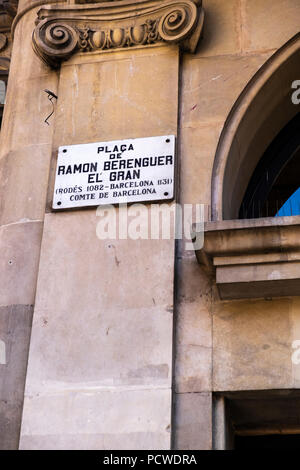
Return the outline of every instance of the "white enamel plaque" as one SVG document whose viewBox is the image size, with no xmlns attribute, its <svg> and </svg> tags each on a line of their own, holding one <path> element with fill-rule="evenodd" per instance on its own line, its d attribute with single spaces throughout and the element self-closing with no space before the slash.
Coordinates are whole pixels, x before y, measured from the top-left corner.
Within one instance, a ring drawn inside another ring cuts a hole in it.
<svg viewBox="0 0 300 470">
<path fill-rule="evenodd" d="M 61 209 L 112 204 L 153 201 L 170 200 L 174 197 L 175 138 L 174 135 L 164 136 L 85 144 L 59 147 L 55 183 L 53 203 L 53 209 Z"/>
</svg>

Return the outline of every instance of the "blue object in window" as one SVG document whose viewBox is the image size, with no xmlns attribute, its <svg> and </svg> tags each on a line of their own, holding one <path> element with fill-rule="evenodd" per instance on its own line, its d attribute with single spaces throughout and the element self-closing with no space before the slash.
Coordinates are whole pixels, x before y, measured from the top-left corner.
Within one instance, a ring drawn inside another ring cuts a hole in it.
<svg viewBox="0 0 300 470">
<path fill-rule="evenodd" d="M 276 214 L 275 217 L 289 216 L 300 215 L 300 188 L 298 188 L 282 206 Z"/>
</svg>

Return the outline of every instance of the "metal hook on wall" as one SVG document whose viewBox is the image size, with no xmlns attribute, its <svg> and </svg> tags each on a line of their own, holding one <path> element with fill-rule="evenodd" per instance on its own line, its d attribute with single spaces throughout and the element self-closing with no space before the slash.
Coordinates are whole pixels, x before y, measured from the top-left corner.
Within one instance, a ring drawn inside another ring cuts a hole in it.
<svg viewBox="0 0 300 470">
<path fill-rule="evenodd" d="M 58 99 L 57 95 L 56 95 L 51 91 L 47 89 L 45 89 L 44 92 L 47 93 L 49 101 L 51 102 L 52 106 L 52 111 L 47 117 L 44 122 L 48 125 L 50 125 L 48 121 L 49 118 L 53 115 L 54 111 L 54 106 L 53 99 Z"/>
</svg>

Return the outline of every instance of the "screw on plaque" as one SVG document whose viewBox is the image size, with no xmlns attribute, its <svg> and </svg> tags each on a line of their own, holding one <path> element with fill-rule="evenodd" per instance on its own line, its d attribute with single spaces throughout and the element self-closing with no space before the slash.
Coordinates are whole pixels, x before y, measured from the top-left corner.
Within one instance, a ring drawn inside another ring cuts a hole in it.
<svg viewBox="0 0 300 470">
<path fill-rule="evenodd" d="M 52 106 L 52 111 L 47 117 L 44 122 L 48 125 L 50 125 L 48 121 L 51 116 L 53 115 L 54 111 L 54 106 L 53 99 L 58 99 L 57 95 L 51 91 L 47 89 L 45 89 L 44 92 L 47 93 L 49 101 L 51 102 Z"/>
</svg>

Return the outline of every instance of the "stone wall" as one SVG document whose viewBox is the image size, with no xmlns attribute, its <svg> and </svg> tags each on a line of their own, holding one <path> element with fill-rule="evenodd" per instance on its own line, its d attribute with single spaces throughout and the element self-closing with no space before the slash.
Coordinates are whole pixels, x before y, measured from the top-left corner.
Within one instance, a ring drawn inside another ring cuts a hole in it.
<svg viewBox="0 0 300 470">
<path fill-rule="evenodd" d="M 299 299 L 294 299 L 222 302 L 218 300 L 214 285 L 197 263 L 194 254 L 180 249 L 177 254 L 177 262 L 175 370 L 175 447 L 179 449 L 210 449 L 212 444 L 212 433 L 211 393 L 216 391 L 293 388 L 297 386 L 298 369 L 291 361 L 293 339 L 297 339 L 300 318 Z M 211 204 L 211 176 L 218 139 L 228 114 L 246 84 L 272 54 L 299 31 L 300 5 L 296 0 L 233 0 L 225 2 L 221 0 L 203 0 L 206 15 L 203 36 L 195 55 L 183 56 L 180 114 L 181 202 Z"/>
<path fill-rule="evenodd" d="M 229 112 L 247 83 L 273 53 L 299 31 L 300 5 L 298 0 L 203 0 L 206 14 L 203 35 L 194 54 L 179 51 L 177 44 L 160 44 L 113 52 L 76 54 L 55 71 L 41 61 L 33 52 L 31 40 L 38 7 L 21 16 L 15 30 L 11 69 L 0 145 L 0 245 L 1 249 L 0 340 L 5 342 L 6 364 L 0 364 L 0 448 L 14 448 L 18 445 L 30 333 L 31 337 L 20 445 L 22 449 L 64 448 L 103 449 L 151 448 L 206 449 L 212 448 L 212 392 L 243 390 L 295 388 L 300 386 L 300 371 L 291 361 L 292 341 L 300 338 L 300 306 L 298 298 L 231 301 L 218 301 L 214 281 L 197 262 L 194 251 L 185 251 L 183 244 L 168 240 L 100 242 L 96 236 L 96 210 L 53 213 L 50 206 L 57 150 L 60 145 L 167 134 L 177 134 L 180 169 L 179 203 L 205 203 L 208 219 L 211 205 L 211 175 L 219 137 Z M 43 122 L 51 106 L 43 89 L 49 89 L 59 96 L 50 127 Z M 28 4 L 25 0 L 19 4 L 19 12 Z"/>
</svg>

